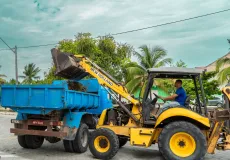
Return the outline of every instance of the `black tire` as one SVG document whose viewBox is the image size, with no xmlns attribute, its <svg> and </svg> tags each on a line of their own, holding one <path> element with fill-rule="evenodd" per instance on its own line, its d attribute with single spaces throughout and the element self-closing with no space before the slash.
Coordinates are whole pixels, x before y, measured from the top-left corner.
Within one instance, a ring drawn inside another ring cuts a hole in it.
<svg viewBox="0 0 230 160">
<path fill-rule="evenodd" d="M 89 141 L 89 132 L 88 127 L 85 123 L 81 123 L 81 124 L 78 130 L 74 141 L 72 141 L 73 145 L 73 151 L 77 153 L 82 153 L 86 152 L 88 147 Z"/>
<path fill-rule="evenodd" d="M 170 123 L 168 125 L 164 127 L 159 137 L 158 142 L 159 150 L 163 156 L 166 160 L 203 160 L 206 153 L 207 145 L 207 143 L 205 137 L 199 128 L 194 125 L 191 123 L 183 121 L 178 121 Z M 180 151 L 183 148 L 188 149 L 188 152 L 192 152 L 187 154 L 183 150 L 182 154 L 184 154 L 183 156 L 181 155 L 175 153 L 175 148 L 178 147 Z M 178 135 L 179 133 L 179 138 L 175 139 L 174 143 L 176 147 L 173 148 L 173 147 L 170 148 L 171 143 L 170 139 L 171 141 L 174 137 Z M 182 137 L 181 139 L 180 134 L 183 134 L 187 136 L 189 140 L 187 141 Z M 186 143 L 190 143 L 189 145 L 186 146 Z M 193 147 L 194 151 L 191 151 Z M 195 143 L 191 144 L 193 141 Z M 174 153 L 173 151 L 172 149 L 174 149 Z"/>
<path fill-rule="evenodd" d="M 30 135 L 26 135 L 25 137 L 25 141 L 28 147 L 28 148 L 32 149 L 36 149 L 41 147 L 44 141 L 44 137 L 40 136 Z"/>
<path fill-rule="evenodd" d="M 118 137 L 112 130 L 105 128 L 101 128 L 92 132 L 91 137 L 89 144 L 89 148 L 91 152 L 96 158 L 106 160 L 113 158 L 115 156 L 119 149 L 119 141 Z"/>
<path fill-rule="evenodd" d="M 63 140 L 64 147 L 66 152 L 69 152 L 82 153 L 86 152 L 88 147 L 89 141 L 89 134 L 88 127 L 85 123 L 81 123 L 80 127 L 78 129 L 75 139 L 73 141 L 67 140 Z"/>
<path fill-rule="evenodd" d="M 25 140 L 25 135 L 19 135 L 17 136 L 18 138 L 18 142 L 20 146 L 24 148 L 28 148 L 28 147 Z"/>
<path fill-rule="evenodd" d="M 128 141 L 128 139 L 129 138 L 120 136 L 118 137 L 119 141 L 119 148 L 123 147 Z"/>
<path fill-rule="evenodd" d="M 72 152 L 70 153 L 74 152 L 73 148 L 73 144 L 72 141 L 68 140 L 63 140 L 63 144 L 66 152 Z"/>
</svg>

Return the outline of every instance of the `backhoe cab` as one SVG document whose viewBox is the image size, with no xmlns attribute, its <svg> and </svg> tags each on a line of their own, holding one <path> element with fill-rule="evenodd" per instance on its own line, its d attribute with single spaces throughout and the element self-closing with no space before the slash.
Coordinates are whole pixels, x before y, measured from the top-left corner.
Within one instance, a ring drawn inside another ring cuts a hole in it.
<svg viewBox="0 0 230 160">
<path fill-rule="evenodd" d="M 208 112 L 201 78 L 202 70 L 183 68 L 154 68 L 148 70 L 148 77 L 143 88 L 143 96 L 139 99 L 135 99 L 128 93 L 127 89 L 109 75 L 98 66 L 87 58 L 83 56 L 73 55 L 67 53 L 63 53 L 56 49 L 52 49 L 52 56 L 56 67 L 57 75 L 70 79 L 80 79 L 88 75 L 95 77 L 102 86 L 104 86 L 117 102 L 118 106 L 111 109 L 107 109 L 103 111 L 98 122 L 96 130 L 92 132 L 91 138 L 89 144 L 90 151 L 96 158 L 103 159 L 110 159 L 115 156 L 119 149 L 129 141 L 131 145 L 136 146 L 149 147 L 153 144 L 158 143 L 159 150 L 166 160 L 179 160 L 183 159 L 192 160 L 196 160 L 203 159 L 206 153 L 214 153 L 215 148 L 225 150 L 230 149 L 230 137 L 228 132 L 224 126 L 224 122 L 230 119 L 229 109 L 221 109 Z M 194 82 L 194 88 L 196 92 L 197 102 L 194 106 L 189 106 L 189 98 L 187 99 L 186 106 L 179 106 L 170 108 L 162 111 L 159 115 L 152 117 L 150 113 L 158 110 L 157 105 L 157 98 L 152 95 L 151 89 L 154 82 L 157 78 L 184 79 L 192 79 Z M 226 106 L 229 106 L 230 92 L 230 87 L 227 87 L 222 90 L 226 97 Z M 130 102 L 125 104 L 119 100 L 118 96 L 125 98 Z M 223 142 L 218 143 L 221 134 Z M 200 92 L 202 98 L 200 99 Z M 199 84 L 199 90 L 197 82 Z"/>
</svg>

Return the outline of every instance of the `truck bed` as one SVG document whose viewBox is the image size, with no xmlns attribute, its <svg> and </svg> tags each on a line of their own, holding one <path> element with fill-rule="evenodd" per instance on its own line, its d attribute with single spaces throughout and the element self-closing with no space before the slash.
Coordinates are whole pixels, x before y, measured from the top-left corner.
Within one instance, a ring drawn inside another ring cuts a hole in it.
<svg viewBox="0 0 230 160">
<path fill-rule="evenodd" d="M 1 103 L 2 107 L 9 108 L 17 112 L 23 113 L 34 114 L 46 114 L 54 110 L 70 109 L 81 110 L 91 109 L 99 107 L 100 103 L 99 96 L 99 91 L 94 93 L 90 93 L 77 91 L 73 90 L 69 90 L 66 83 L 58 83 L 60 84 L 40 85 L 2 85 L 1 90 Z"/>
</svg>

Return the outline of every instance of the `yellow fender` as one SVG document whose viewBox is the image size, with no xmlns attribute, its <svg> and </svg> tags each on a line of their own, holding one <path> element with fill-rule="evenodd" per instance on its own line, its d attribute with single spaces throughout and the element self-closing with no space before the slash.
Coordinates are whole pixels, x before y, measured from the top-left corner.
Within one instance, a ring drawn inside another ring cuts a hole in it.
<svg viewBox="0 0 230 160">
<path fill-rule="evenodd" d="M 157 128 L 159 124 L 160 124 L 165 120 L 169 118 L 176 117 L 185 117 L 193 120 L 197 122 L 202 124 L 207 127 L 210 128 L 210 122 L 208 118 L 200 115 L 200 114 L 197 113 L 188 109 L 183 108 L 179 108 L 180 107 L 176 108 L 171 108 L 161 113 L 158 117 L 156 123 L 155 128 Z M 183 120 L 183 119 L 184 118 L 180 119 Z"/>
</svg>

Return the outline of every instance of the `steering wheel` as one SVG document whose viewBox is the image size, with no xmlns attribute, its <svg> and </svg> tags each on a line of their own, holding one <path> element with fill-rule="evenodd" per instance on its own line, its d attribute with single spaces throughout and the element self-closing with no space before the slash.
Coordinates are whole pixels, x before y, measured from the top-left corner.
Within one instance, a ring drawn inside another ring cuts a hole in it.
<svg viewBox="0 0 230 160">
<path fill-rule="evenodd" d="M 157 99 L 160 99 L 164 101 L 165 103 L 165 100 L 161 98 L 161 97 L 154 93 L 153 93 Z"/>
</svg>

